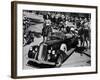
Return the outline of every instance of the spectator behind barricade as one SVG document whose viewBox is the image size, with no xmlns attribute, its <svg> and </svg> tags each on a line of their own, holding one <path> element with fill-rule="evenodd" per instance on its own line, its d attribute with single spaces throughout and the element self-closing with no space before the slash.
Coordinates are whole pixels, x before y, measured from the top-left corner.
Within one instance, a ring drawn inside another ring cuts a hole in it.
<svg viewBox="0 0 100 80">
<path fill-rule="evenodd" d="M 84 20 L 84 28 L 87 29 L 89 28 L 89 23 L 86 17 Z"/>
<path fill-rule="evenodd" d="M 89 23 L 86 17 L 84 20 L 84 40 L 86 43 L 87 48 L 90 47 L 90 40 L 91 42 L 90 37 L 90 32 L 91 32 Z"/>
<path fill-rule="evenodd" d="M 62 20 L 59 24 L 59 31 L 64 31 L 64 22 Z"/>
<path fill-rule="evenodd" d="M 58 26 L 60 22 L 60 14 L 56 14 L 55 17 L 55 25 L 58 29 Z"/>
<path fill-rule="evenodd" d="M 82 26 L 83 28 L 84 21 L 84 17 L 80 17 L 81 28 Z"/>
<path fill-rule="evenodd" d="M 70 30 L 73 36 L 75 34 L 75 30 L 73 26 L 72 25 Z"/>
<path fill-rule="evenodd" d="M 54 28 L 55 26 L 55 14 L 53 12 L 50 16 L 51 24 Z"/>
<path fill-rule="evenodd" d="M 66 20 L 66 19 L 65 15 L 61 15 L 62 21 L 65 22 Z"/>
<path fill-rule="evenodd" d="M 81 23 L 78 17 L 75 17 L 75 22 L 76 28 L 79 28 L 81 24 Z"/>
<path fill-rule="evenodd" d="M 70 27 L 68 25 L 66 28 L 66 33 L 70 33 Z"/>
<path fill-rule="evenodd" d="M 73 36 L 73 33 L 71 32 L 71 28 L 72 27 L 68 26 L 66 27 L 66 31 L 65 35 L 67 39 L 70 38 L 74 37 Z"/>
</svg>

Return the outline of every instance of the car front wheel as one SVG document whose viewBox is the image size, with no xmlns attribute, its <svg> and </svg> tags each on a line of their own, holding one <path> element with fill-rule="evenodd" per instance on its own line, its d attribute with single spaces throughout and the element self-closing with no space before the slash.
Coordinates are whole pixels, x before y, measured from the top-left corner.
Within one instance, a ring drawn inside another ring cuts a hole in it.
<svg viewBox="0 0 100 80">
<path fill-rule="evenodd" d="M 62 63 L 62 59 L 61 55 L 57 58 L 56 63 L 56 67 L 61 67 Z"/>
</svg>

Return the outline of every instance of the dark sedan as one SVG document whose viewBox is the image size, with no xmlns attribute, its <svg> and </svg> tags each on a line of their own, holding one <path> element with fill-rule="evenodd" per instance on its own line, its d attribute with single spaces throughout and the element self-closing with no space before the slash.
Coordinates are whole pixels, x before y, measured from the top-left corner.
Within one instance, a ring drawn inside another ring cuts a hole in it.
<svg viewBox="0 0 100 80">
<path fill-rule="evenodd" d="M 68 58 L 74 51 L 77 46 L 78 42 L 78 37 L 74 35 L 70 34 L 61 34 L 64 36 L 60 36 L 60 35 L 59 33 L 55 33 L 55 35 L 53 32 L 52 36 L 48 37 L 51 39 L 49 40 L 48 40 L 45 42 L 40 43 L 39 47 L 38 45 L 37 47 L 36 45 L 31 47 L 28 53 L 28 56 L 30 59 L 28 62 L 29 65 L 33 65 L 34 67 L 34 63 L 38 64 L 39 66 L 43 65 L 42 67 L 48 66 L 51 67 L 51 66 L 54 67 L 60 67 L 63 63 L 63 62 L 67 60 Z M 30 63 L 32 62 L 33 64 Z"/>
</svg>

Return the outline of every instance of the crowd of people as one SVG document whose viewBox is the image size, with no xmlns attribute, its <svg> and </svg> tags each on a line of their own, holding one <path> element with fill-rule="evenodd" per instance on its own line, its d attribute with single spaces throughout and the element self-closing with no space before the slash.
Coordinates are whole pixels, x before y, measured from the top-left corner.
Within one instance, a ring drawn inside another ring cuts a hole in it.
<svg viewBox="0 0 100 80">
<path fill-rule="evenodd" d="M 54 29 L 59 30 L 57 31 L 61 32 L 59 31 L 68 33 L 77 34 L 79 36 L 79 40 L 80 46 L 81 46 L 85 47 L 90 48 L 91 39 L 90 41 L 91 37 L 90 35 L 91 31 L 90 27 L 91 21 L 90 20 L 90 16 L 71 16 L 67 15 L 67 17 L 65 13 L 57 13 L 53 14 L 55 13 L 51 14 L 53 13 L 49 13 L 44 15 L 43 14 L 44 22 L 44 26 L 42 31 L 43 33 L 44 41 L 47 40 L 48 36 L 51 34 Z M 72 25 L 69 25 L 70 24 Z"/>
<path fill-rule="evenodd" d="M 91 22 L 90 14 L 80 16 L 81 13 L 75 13 L 76 14 L 78 15 L 74 15 L 74 13 L 73 14 L 71 13 L 68 14 L 64 12 L 47 12 L 39 11 L 35 11 L 34 14 L 38 16 L 38 15 L 42 15 L 44 20 L 43 25 L 42 33 L 43 39 L 43 41 L 46 41 L 51 34 L 54 30 L 61 32 L 71 33 L 76 34 L 79 36 L 79 40 L 80 46 L 87 46 L 85 47 L 90 48 L 91 38 L 90 34 L 91 32 L 90 26 Z M 23 21 L 23 25 L 25 26 L 29 26 L 30 25 L 28 21 L 30 20 L 26 20 L 24 17 Z"/>
</svg>

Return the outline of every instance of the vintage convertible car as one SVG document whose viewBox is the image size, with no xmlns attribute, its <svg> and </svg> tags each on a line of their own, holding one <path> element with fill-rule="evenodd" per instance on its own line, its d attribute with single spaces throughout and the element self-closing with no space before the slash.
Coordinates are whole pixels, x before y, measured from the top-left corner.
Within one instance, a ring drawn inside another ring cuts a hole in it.
<svg viewBox="0 0 100 80">
<path fill-rule="evenodd" d="M 62 35 L 62 36 L 61 38 L 60 34 L 56 33 L 55 34 L 53 33 L 51 37 L 50 35 L 50 39 L 45 42 L 40 43 L 39 47 L 38 45 L 31 46 L 28 53 L 29 61 L 28 60 L 28 65 L 34 66 L 35 65 L 39 67 L 44 67 L 42 68 L 49 67 L 60 67 L 68 58 L 74 51 L 77 46 L 78 42 L 78 37 L 74 35 L 70 34 Z"/>
</svg>

